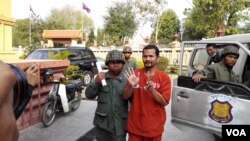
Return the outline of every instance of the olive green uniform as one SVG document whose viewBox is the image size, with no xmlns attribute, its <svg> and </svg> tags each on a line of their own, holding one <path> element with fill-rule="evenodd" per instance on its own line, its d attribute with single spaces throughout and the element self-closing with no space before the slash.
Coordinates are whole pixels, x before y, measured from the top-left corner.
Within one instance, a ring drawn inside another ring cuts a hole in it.
<svg viewBox="0 0 250 141">
<path fill-rule="evenodd" d="M 122 73 L 117 77 L 115 78 L 111 77 L 110 73 L 108 71 L 105 78 L 107 83 L 106 87 L 101 85 L 103 84 L 97 84 L 94 82 L 90 83 L 86 89 L 86 97 L 90 99 L 93 99 L 98 96 L 97 101 L 98 102 L 93 124 L 96 126 L 96 136 L 98 141 L 126 141 L 126 134 L 125 125 L 127 116 L 128 108 L 128 101 L 123 100 L 122 93 L 122 91 L 125 85 L 127 80 L 125 78 Z"/>
<path fill-rule="evenodd" d="M 130 59 L 125 61 L 125 63 L 123 67 L 123 71 L 127 70 L 130 66 L 131 67 L 135 70 L 136 69 L 136 65 L 135 61 L 130 58 Z"/>
<path fill-rule="evenodd" d="M 232 70 L 232 68 L 227 67 L 221 60 L 219 63 L 211 64 L 213 65 L 208 65 L 204 70 L 204 72 L 207 77 L 207 78 L 223 81 L 234 82 L 238 82 L 238 78 Z"/>
</svg>

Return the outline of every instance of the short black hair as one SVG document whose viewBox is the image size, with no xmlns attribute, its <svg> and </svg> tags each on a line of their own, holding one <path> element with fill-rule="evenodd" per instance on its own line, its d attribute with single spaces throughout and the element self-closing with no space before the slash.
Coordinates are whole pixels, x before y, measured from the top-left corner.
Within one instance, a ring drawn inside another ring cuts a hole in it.
<svg viewBox="0 0 250 141">
<path fill-rule="evenodd" d="M 206 47 L 207 48 L 211 46 L 214 48 L 216 47 L 216 44 L 207 44 Z"/>
<path fill-rule="evenodd" d="M 159 48 L 155 45 L 148 45 L 144 47 L 142 51 L 143 54 L 144 52 L 144 50 L 149 49 L 154 49 L 156 53 L 157 58 L 159 55 Z"/>
</svg>

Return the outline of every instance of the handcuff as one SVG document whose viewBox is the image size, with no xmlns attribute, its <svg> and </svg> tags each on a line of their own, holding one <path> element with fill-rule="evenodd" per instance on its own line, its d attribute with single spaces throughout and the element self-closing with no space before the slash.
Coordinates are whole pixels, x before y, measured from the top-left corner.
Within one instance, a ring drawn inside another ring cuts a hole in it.
<svg viewBox="0 0 250 141">
<path fill-rule="evenodd" d="M 132 88 L 139 88 L 139 84 L 138 83 L 134 85 L 132 85 Z"/>
</svg>

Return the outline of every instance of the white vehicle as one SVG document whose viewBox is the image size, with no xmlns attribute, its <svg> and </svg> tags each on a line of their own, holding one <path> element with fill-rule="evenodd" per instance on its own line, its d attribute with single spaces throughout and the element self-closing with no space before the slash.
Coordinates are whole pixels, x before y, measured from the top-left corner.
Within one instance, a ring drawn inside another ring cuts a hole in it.
<svg viewBox="0 0 250 141">
<path fill-rule="evenodd" d="M 247 82 L 250 78 L 250 53 L 249 49 L 250 45 L 250 34 L 240 34 L 238 35 L 234 35 L 214 38 L 206 40 L 196 41 L 191 41 L 183 42 L 180 54 L 179 69 L 178 77 L 173 81 L 171 105 L 172 115 L 172 123 L 180 128 L 185 127 L 191 127 L 201 129 L 215 134 L 221 137 L 221 129 L 222 125 L 231 124 L 250 124 L 250 110 L 248 109 L 250 106 L 250 89 L 242 83 Z M 219 49 L 223 49 L 227 45 L 232 45 L 238 47 L 240 55 L 237 62 L 233 68 L 233 70 L 238 77 L 240 83 L 236 83 L 207 79 L 202 79 L 200 83 L 194 83 L 191 77 L 194 70 L 201 69 L 207 64 L 209 58 L 206 51 L 206 45 L 210 43 L 216 44 Z M 187 72 L 183 74 L 183 64 L 182 66 L 184 49 L 188 45 L 193 45 L 193 50 L 187 67 Z"/>
</svg>

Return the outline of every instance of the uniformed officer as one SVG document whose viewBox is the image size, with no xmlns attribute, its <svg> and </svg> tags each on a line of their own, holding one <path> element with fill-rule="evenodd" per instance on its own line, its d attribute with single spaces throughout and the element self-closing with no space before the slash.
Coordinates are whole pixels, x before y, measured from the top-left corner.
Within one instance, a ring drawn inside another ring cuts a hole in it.
<svg viewBox="0 0 250 141">
<path fill-rule="evenodd" d="M 127 70 L 127 69 L 132 67 L 135 71 L 136 67 L 136 65 L 135 61 L 131 59 L 132 52 L 132 48 L 130 46 L 126 46 L 123 48 L 123 52 L 125 59 L 125 63 L 123 69 L 123 70 Z"/>
<path fill-rule="evenodd" d="M 209 65 L 202 71 L 195 71 L 192 77 L 192 78 L 194 81 L 195 82 L 199 82 L 201 78 L 208 78 L 223 81 L 238 82 L 238 79 L 233 71 L 232 72 L 233 67 L 236 63 L 239 56 L 239 51 L 237 47 L 230 45 L 229 45 L 222 50 L 221 55 L 221 61 L 217 63 L 210 65 Z"/>
<path fill-rule="evenodd" d="M 122 96 L 122 92 L 123 88 L 127 81 L 122 73 L 122 69 L 125 62 L 124 56 L 121 52 L 117 50 L 113 50 L 107 54 L 105 63 L 108 67 L 108 72 L 104 73 L 105 72 L 99 72 L 93 82 L 88 85 L 85 93 L 87 98 L 92 99 L 97 97 L 97 102 L 98 102 L 93 123 L 96 128 L 96 135 L 97 141 L 126 141 L 126 136 L 125 125 L 127 116 L 128 108 L 128 100 L 123 100 Z M 103 79 L 106 80 L 107 85 L 103 86 L 101 82 Z"/>
</svg>

